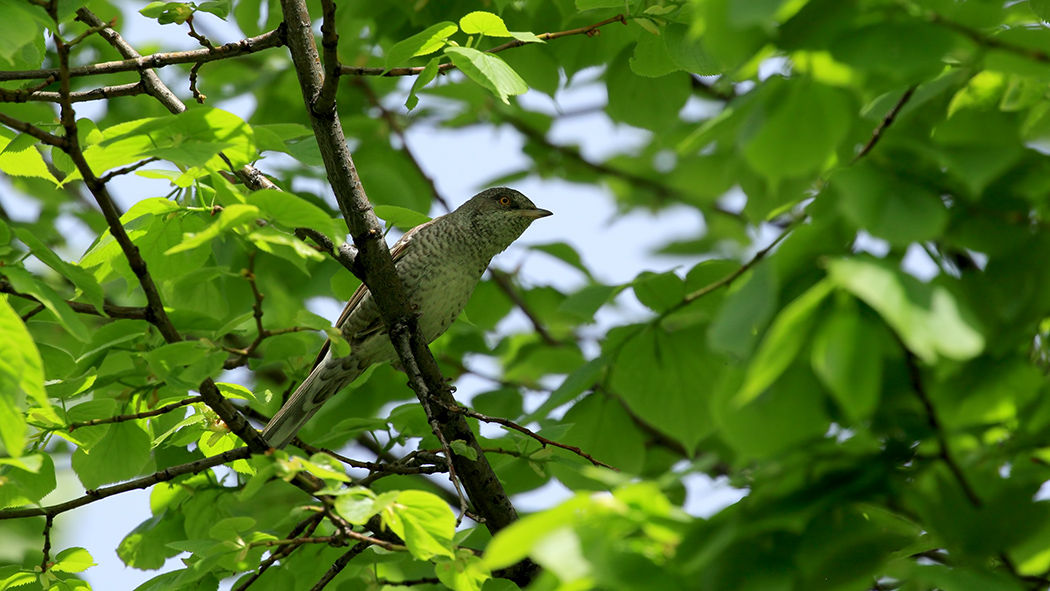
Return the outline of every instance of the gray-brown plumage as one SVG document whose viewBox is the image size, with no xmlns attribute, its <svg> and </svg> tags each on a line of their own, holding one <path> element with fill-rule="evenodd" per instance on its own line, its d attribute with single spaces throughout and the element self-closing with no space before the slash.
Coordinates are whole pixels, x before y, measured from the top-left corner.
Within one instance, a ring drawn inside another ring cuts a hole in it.
<svg viewBox="0 0 1050 591">
<path fill-rule="evenodd" d="M 421 332 L 428 343 L 443 334 L 465 307 L 477 283 L 493 257 L 507 248 L 534 220 L 551 215 L 550 211 L 538 208 L 520 192 L 507 188 L 492 188 L 479 193 L 454 211 L 411 229 L 390 250 L 412 308 L 418 313 Z M 266 426 L 263 433 L 270 445 L 278 449 L 286 446 L 324 403 L 373 364 L 394 361 L 397 357 L 375 303 L 367 287 L 362 285 L 351 297 L 336 324 L 352 348 L 347 357 L 334 358 L 328 343 L 323 347 L 311 373 Z"/>
</svg>

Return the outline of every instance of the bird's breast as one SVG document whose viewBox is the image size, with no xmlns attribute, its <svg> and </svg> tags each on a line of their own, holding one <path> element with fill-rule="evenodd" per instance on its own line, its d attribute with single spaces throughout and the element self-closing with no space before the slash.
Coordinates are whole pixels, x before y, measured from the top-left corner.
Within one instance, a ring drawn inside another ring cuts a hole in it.
<svg viewBox="0 0 1050 591">
<path fill-rule="evenodd" d="M 426 265 L 407 265 L 399 269 L 403 281 L 406 286 L 414 286 L 409 291 L 409 300 L 417 314 L 424 337 L 429 343 L 445 332 L 466 306 L 485 268 L 454 261 L 442 261 L 438 263 Z"/>
</svg>

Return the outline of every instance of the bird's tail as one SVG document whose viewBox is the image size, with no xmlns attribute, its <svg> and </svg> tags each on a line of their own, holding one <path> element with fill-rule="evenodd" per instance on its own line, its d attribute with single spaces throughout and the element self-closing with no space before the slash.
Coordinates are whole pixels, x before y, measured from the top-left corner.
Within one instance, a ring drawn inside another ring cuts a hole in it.
<svg viewBox="0 0 1050 591">
<path fill-rule="evenodd" d="M 308 376 L 265 427 L 262 433 L 271 447 L 281 449 L 288 445 L 298 432 L 313 416 L 328 399 L 335 395 L 338 391 L 358 377 L 363 372 L 354 366 L 347 368 L 337 367 L 343 359 L 332 359 L 330 351 L 314 368 Z"/>
</svg>

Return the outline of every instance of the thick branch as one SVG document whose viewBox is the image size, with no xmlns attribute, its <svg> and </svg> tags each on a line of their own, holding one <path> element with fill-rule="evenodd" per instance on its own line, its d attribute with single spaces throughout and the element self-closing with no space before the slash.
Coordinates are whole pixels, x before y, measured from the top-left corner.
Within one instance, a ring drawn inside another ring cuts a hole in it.
<svg viewBox="0 0 1050 591">
<path fill-rule="evenodd" d="M 377 219 L 366 196 L 347 146 L 336 112 L 317 112 L 316 105 L 324 81 L 310 18 L 303 0 L 281 0 L 287 30 L 287 41 L 330 183 L 359 253 L 358 257 L 366 271 L 366 281 L 377 303 L 395 349 L 415 391 L 425 408 L 433 407 L 429 417 L 440 425 L 446 441 L 463 440 L 476 449 L 478 460 L 472 461 L 455 453 L 451 459 L 472 501 L 493 533 L 512 523 L 518 517 L 464 418 L 444 409 L 456 405 L 421 333 L 395 269 Z M 528 566 L 517 580 L 522 585 L 531 580 L 532 568 Z M 432 398 L 442 404 L 429 405 Z"/>
</svg>

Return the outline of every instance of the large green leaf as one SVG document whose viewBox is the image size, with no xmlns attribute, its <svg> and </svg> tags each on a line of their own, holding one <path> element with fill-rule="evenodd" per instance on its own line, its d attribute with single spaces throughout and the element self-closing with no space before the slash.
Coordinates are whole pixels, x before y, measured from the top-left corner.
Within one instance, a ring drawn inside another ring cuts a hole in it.
<svg viewBox="0 0 1050 591">
<path fill-rule="evenodd" d="M 861 258 L 831 261 L 828 268 L 830 281 L 847 290 L 876 310 L 894 330 L 909 349 L 926 362 L 933 363 L 942 358 L 965 360 L 975 357 L 984 350 L 985 340 L 974 316 L 946 285 L 939 282 L 923 283 L 884 262 Z"/>
<path fill-rule="evenodd" d="M 518 74 L 498 56 L 476 50 L 471 48 L 450 46 L 445 48 L 445 53 L 451 58 L 453 63 L 471 79 L 480 85 L 489 90 L 505 103 L 509 104 L 508 96 L 523 94 L 528 91 L 528 86 Z"/>
</svg>

